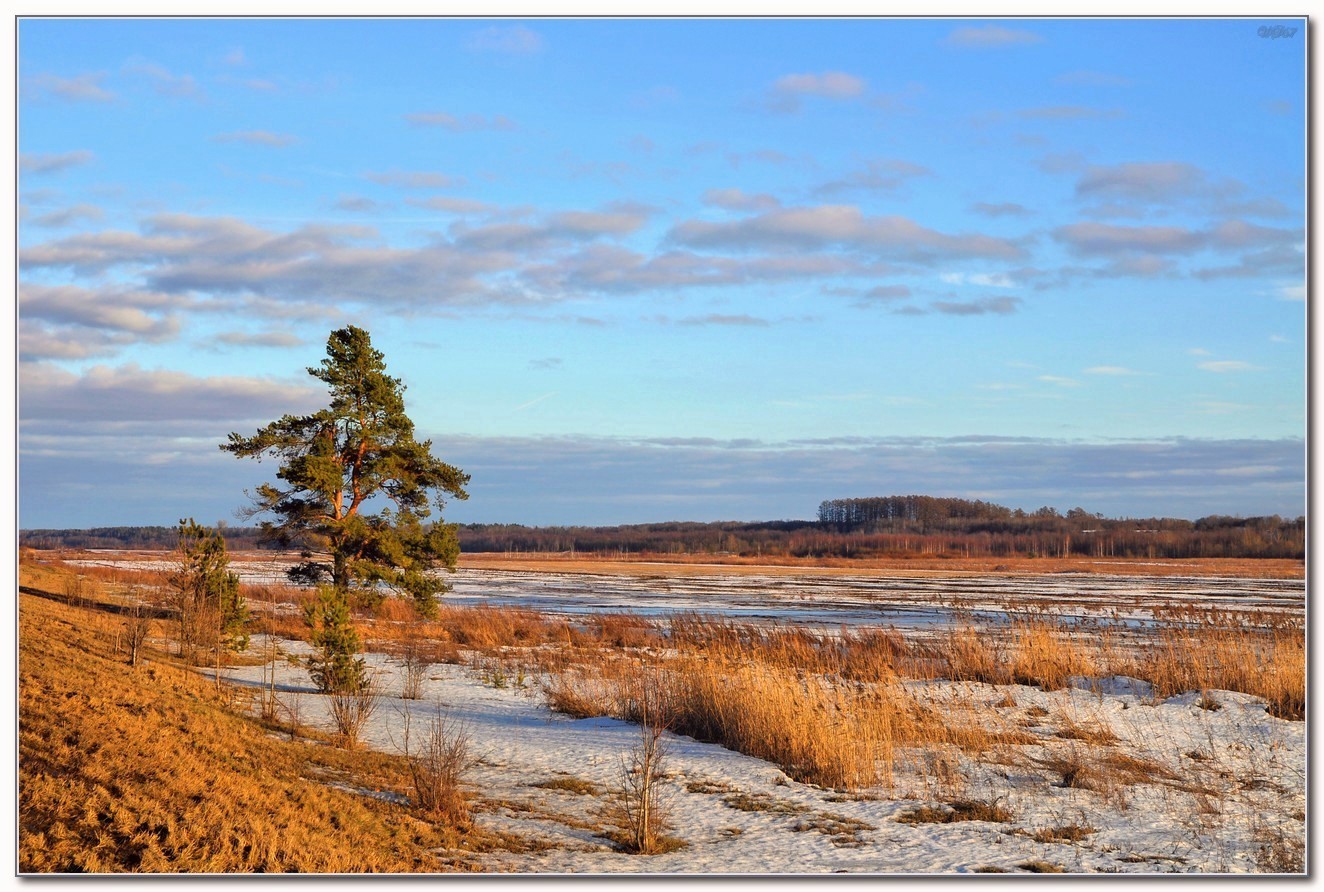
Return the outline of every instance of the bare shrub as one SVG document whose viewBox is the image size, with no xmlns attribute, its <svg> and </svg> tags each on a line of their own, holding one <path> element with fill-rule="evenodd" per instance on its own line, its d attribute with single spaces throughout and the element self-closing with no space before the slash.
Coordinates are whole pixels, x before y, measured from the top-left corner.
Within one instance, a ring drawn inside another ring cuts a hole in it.
<svg viewBox="0 0 1324 892">
<path fill-rule="evenodd" d="M 290 697 L 281 703 L 288 719 L 288 725 L 289 737 L 291 741 L 297 740 L 302 728 L 302 693 L 296 690 L 292 693 Z"/>
<path fill-rule="evenodd" d="M 153 622 L 150 608 L 145 607 L 141 600 L 136 594 L 136 588 L 130 588 L 130 594 L 133 598 L 132 606 L 128 608 L 128 613 L 125 623 L 125 640 L 128 648 L 129 664 L 136 667 L 144 644 L 151 632 Z"/>
<path fill-rule="evenodd" d="M 664 735 L 667 723 L 656 679 L 649 679 L 642 684 L 626 710 L 640 725 L 640 739 L 627 757 L 622 757 L 618 785 L 615 791 L 616 816 L 622 827 L 616 841 L 627 851 L 636 854 L 651 855 L 674 849 L 675 845 L 666 835 L 668 812 L 668 798 L 664 789 L 664 766 L 668 756 L 668 749 Z"/>
<path fill-rule="evenodd" d="M 467 829 L 473 822 L 467 799 L 461 785 L 462 776 L 472 766 L 471 741 L 467 728 L 444 715 L 439 707 L 415 741 L 410 714 L 405 712 L 403 751 L 407 759 L 417 805 L 422 812 L 453 827 Z"/>
<path fill-rule="evenodd" d="M 333 691 L 327 695 L 331 717 L 341 746 L 348 750 L 356 749 L 361 731 L 379 706 L 381 695 L 380 683 L 375 675 L 367 675 L 361 683 L 353 689 Z"/>
<path fill-rule="evenodd" d="M 88 595 L 89 587 L 87 580 L 83 574 L 65 576 L 62 586 L 62 590 L 66 603 L 72 606 L 81 606 L 85 601 Z"/>
<path fill-rule="evenodd" d="M 405 642 L 400 653 L 400 661 L 404 671 L 402 698 L 408 700 L 421 700 L 422 685 L 431 664 L 424 649 L 416 636 L 410 636 Z"/>
</svg>

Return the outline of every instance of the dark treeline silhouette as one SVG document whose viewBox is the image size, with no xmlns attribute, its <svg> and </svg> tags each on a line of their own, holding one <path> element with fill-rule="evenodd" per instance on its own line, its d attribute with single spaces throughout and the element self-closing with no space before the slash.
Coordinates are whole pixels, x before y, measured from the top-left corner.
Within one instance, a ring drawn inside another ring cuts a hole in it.
<svg viewBox="0 0 1324 892">
<path fill-rule="evenodd" d="M 92 549 L 173 550 L 179 542 L 179 526 L 128 526 L 106 527 L 76 530 L 66 529 L 45 529 L 23 530 L 19 533 L 19 546 L 42 549 Z M 261 532 L 258 528 L 234 527 L 218 522 L 217 527 L 229 550 L 253 550 L 266 547 L 261 540 Z"/>
<path fill-rule="evenodd" d="M 819 507 L 818 521 L 796 520 L 761 522 L 672 522 L 603 527 L 531 527 L 513 524 L 467 524 L 459 527 L 459 542 L 464 552 L 573 553 L 612 555 L 719 555 L 865 558 L 909 555 L 991 557 L 1228 558 L 1304 558 L 1305 518 L 1210 516 L 1194 520 L 1168 518 L 1110 519 L 1075 507 L 1064 514 L 1049 506 L 1030 512 L 981 501 L 920 496 L 825 500 Z M 125 527 L 78 530 L 29 530 L 20 532 L 20 546 L 50 549 L 135 549 L 168 550 L 176 545 L 177 531 L 174 527 Z M 256 528 L 222 527 L 223 535 L 230 550 L 249 550 L 265 547 Z"/>
</svg>

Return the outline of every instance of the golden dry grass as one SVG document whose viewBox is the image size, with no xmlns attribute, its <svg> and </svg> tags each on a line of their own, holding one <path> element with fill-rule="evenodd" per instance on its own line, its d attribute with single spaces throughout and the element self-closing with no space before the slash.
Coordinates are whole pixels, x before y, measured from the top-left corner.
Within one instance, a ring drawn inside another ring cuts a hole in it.
<svg viewBox="0 0 1324 892">
<path fill-rule="evenodd" d="M 407 790 L 401 759 L 376 753 L 345 753 L 332 747 L 276 741 L 256 722 L 231 713 L 207 681 L 158 659 L 135 670 L 114 654 L 109 642 L 87 628 L 96 613 L 25 594 L 20 598 L 19 761 L 19 870 L 25 873 L 208 872 L 401 872 L 473 869 L 472 863 L 439 857 L 431 850 L 457 841 L 447 828 L 417 819 L 407 807 L 332 788 L 327 780 L 366 790 Z"/>
</svg>

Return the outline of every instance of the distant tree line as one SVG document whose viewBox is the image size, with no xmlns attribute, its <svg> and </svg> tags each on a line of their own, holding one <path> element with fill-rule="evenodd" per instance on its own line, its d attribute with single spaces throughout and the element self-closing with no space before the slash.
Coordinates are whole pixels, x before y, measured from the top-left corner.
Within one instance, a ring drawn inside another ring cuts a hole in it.
<svg viewBox="0 0 1324 892">
<path fill-rule="evenodd" d="M 41 549 L 64 549 L 77 550 L 100 549 L 129 550 L 168 550 L 176 548 L 179 538 L 179 527 L 155 526 L 116 526 L 85 529 L 44 529 L 22 530 L 19 534 L 19 546 Z M 254 550 L 262 547 L 260 528 L 232 527 L 220 521 L 216 528 L 230 550 Z"/>
<path fill-rule="evenodd" d="M 1072 556 L 1173 559 L 1198 557 L 1303 558 L 1305 551 L 1305 518 L 1208 516 L 1195 520 L 1167 518 L 1106 518 L 1076 507 L 1063 514 L 1050 506 L 1029 512 L 981 501 L 917 496 L 827 500 L 820 505 L 818 519 L 757 522 L 672 522 L 603 527 L 572 526 L 534 527 L 512 524 L 459 524 L 458 541 L 464 552 L 571 553 L 614 555 L 728 554 L 747 556 L 847 557 L 954 556 Z M 20 532 L 20 545 L 39 548 L 103 548 L 170 549 L 178 539 L 177 530 L 167 527 L 116 527 L 85 530 L 32 530 Z M 230 527 L 221 530 L 231 550 L 252 550 L 263 546 L 257 529 Z"/>
</svg>

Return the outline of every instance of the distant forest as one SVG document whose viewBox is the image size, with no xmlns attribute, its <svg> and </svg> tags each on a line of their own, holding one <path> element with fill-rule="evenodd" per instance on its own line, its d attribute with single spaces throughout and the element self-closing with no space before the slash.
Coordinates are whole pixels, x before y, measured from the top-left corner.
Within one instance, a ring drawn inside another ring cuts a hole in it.
<svg viewBox="0 0 1324 892">
<path fill-rule="evenodd" d="M 532 527 L 510 524 L 460 524 L 459 539 L 463 552 L 579 553 L 624 555 L 711 554 L 718 555 L 872 558 L 910 555 L 995 557 L 1078 556 L 1130 558 L 1305 558 L 1305 518 L 1208 516 L 1195 520 L 1165 518 L 1111 519 L 1075 507 L 1064 514 L 1049 506 L 1030 512 L 981 501 L 913 495 L 829 500 L 820 504 L 817 519 L 759 522 L 673 522 L 603 527 Z M 174 547 L 177 535 L 175 527 L 125 527 L 78 530 L 24 530 L 19 535 L 20 546 L 47 549 L 122 549 L 167 550 Z M 223 533 L 230 550 L 250 550 L 265 547 L 257 528 L 224 527 Z"/>
</svg>

